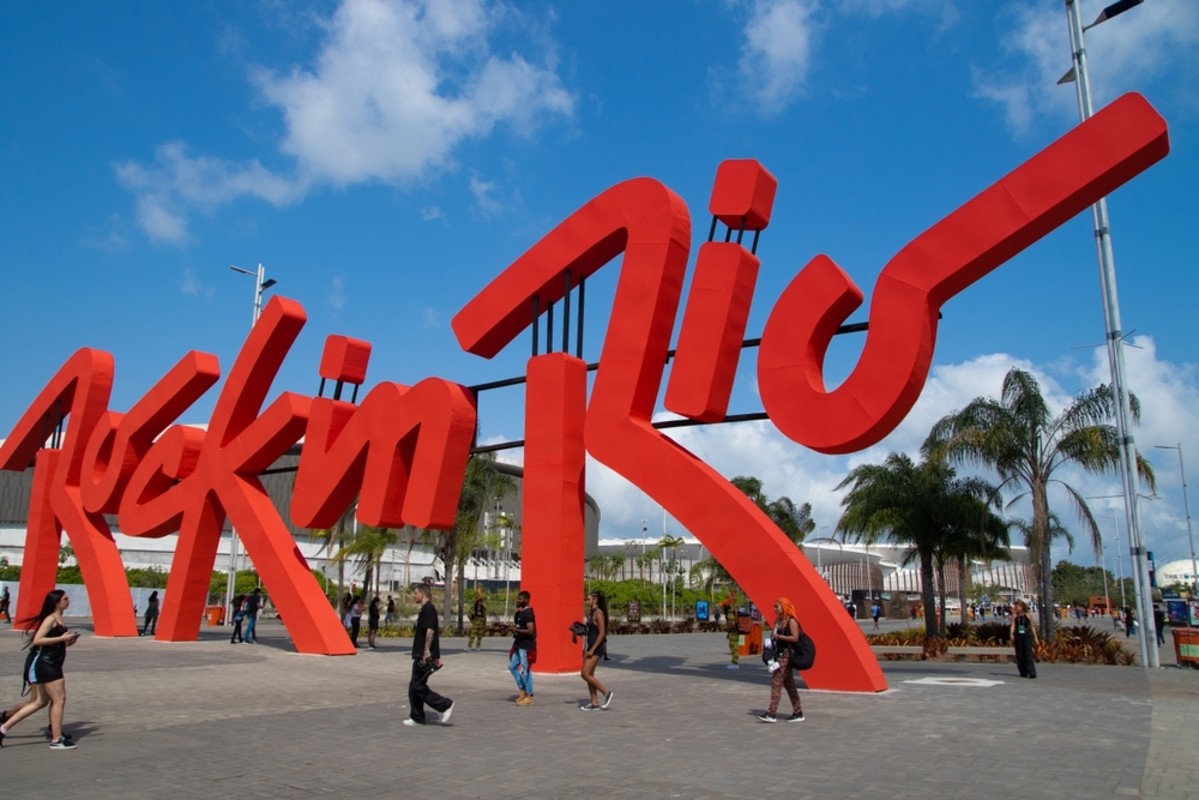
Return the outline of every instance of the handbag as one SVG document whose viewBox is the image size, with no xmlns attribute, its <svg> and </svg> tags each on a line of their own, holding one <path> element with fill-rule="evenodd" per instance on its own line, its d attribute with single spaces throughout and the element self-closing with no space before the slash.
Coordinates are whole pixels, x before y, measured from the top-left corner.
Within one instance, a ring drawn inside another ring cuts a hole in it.
<svg viewBox="0 0 1199 800">
<path fill-rule="evenodd" d="M 816 647 L 814 642 L 801 628 L 798 642 L 791 648 L 789 664 L 791 668 L 801 671 L 810 669 L 814 664 L 816 656 Z"/>
</svg>

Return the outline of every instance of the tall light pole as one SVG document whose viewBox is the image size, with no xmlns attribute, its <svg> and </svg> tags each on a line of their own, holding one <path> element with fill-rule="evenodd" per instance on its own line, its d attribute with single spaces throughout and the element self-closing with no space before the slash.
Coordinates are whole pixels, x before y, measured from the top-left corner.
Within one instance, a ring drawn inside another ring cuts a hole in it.
<svg viewBox="0 0 1199 800">
<path fill-rule="evenodd" d="M 1181 443 L 1173 446 L 1154 445 L 1159 449 L 1177 450 L 1178 454 L 1183 496 L 1189 547 L 1192 565 L 1191 579 L 1192 598 L 1199 594 L 1199 575 L 1196 568 L 1196 555 L 1193 537 L 1186 479 Z"/>
<path fill-rule="evenodd" d="M 1157 648 L 1150 645 L 1146 630 L 1152 615 L 1149 569 L 1137 493 L 1136 448 L 1129 421 L 1131 417 L 1122 347 L 1122 332 L 1109 220 L 1105 197 L 1091 206 L 1106 329 L 1106 340 L 1113 390 L 1115 394 L 1117 431 L 1121 442 L 1121 464 L 1126 521 L 1129 532 L 1130 553 L 1137 592 L 1138 615 L 1142 621 L 1138 628 L 1138 639 L 1146 669 L 1160 666 Z M 1080 119 L 1085 123 L 1093 114 L 1084 35 L 1085 31 L 1139 4 L 1144 0 L 1121 0 L 1106 7 L 1091 25 L 1082 26 L 1079 8 L 1080 0 L 1064 0 L 1067 12 L 1073 67 L 1058 83 L 1075 82 Z"/>
<path fill-rule="evenodd" d="M 256 325 L 261 312 L 263 293 L 278 282 L 273 279 L 266 279 L 264 264 L 258 263 L 256 272 L 233 265 L 228 265 L 231 270 L 255 278 L 252 314 L 252 328 Z M 229 566 L 227 580 L 227 594 L 225 607 L 233 613 L 232 605 L 236 576 L 236 566 L 238 554 L 238 536 L 235 528 L 231 528 L 229 559 Z"/>
</svg>

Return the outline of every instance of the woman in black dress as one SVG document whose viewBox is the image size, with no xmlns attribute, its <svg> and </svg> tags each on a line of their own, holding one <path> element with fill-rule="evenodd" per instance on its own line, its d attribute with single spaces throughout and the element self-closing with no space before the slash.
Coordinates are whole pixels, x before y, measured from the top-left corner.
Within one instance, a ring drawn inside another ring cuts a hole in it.
<svg viewBox="0 0 1199 800">
<path fill-rule="evenodd" d="M 29 624 L 33 631 L 31 645 L 35 652 L 26 675 L 29 682 L 38 686 L 40 690 L 37 696 L 8 719 L 0 729 L 0 744 L 14 725 L 50 703 L 51 750 L 75 749 L 75 744 L 63 736 L 62 723 L 66 700 L 65 679 L 63 669 L 67 647 L 74 644 L 79 638 L 79 633 L 70 631 L 63 622 L 63 614 L 71 602 L 63 590 L 55 590 L 48 593 L 38 614 L 20 622 Z"/>
<path fill-rule="evenodd" d="M 596 591 L 589 595 L 590 608 L 586 625 L 586 648 L 584 652 L 581 676 L 588 685 L 590 696 L 590 703 L 580 706 L 581 710 L 589 711 L 609 708 L 614 693 L 610 691 L 595 677 L 595 670 L 599 662 L 606 654 L 606 643 L 608 627 L 608 610 L 604 593 Z M 604 696 L 601 704 L 599 694 Z"/>
<path fill-rule="evenodd" d="M 1038 637 L 1035 625 L 1029 613 L 1027 604 L 1021 600 L 1016 600 L 1015 609 L 1010 627 L 1010 634 L 1015 650 L 1017 666 L 1020 676 L 1034 679 L 1037 677 L 1034 647 L 1038 642 Z"/>
</svg>

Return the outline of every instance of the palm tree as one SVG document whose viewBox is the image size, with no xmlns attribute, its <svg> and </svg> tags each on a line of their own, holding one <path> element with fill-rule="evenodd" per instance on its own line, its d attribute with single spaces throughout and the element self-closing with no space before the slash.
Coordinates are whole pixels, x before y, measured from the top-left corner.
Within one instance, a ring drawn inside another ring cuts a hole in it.
<svg viewBox="0 0 1199 800">
<path fill-rule="evenodd" d="M 349 559 L 364 573 L 363 592 L 364 596 L 370 593 L 373 580 L 377 593 L 379 565 L 387 548 L 396 545 L 398 533 L 392 529 L 361 525 L 352 536 L 331 559 L 340 565 Z"/>
<path fill-rule="evenodd" d="M 772 501 L 764 494 L 761 480 L 751 476 L 737 476 L 730 481 L 759 507 L 779 528 L 786 536 L 798 545 L 815 529 L 815 524 L 811 517 L 811 507 L 808 502 L 797 507 L 789 497 L 784 496 Z"/>
<path fill-rule="evenodd" d="M 1029 373 L 1015 368 L 1005 375 L 1000 399 L 981 397 L 936 423 L 922 449 L 927 457 L 991 467 L 1000 475 L 1000 488 L 1021 487 L 1025 490 L 1010 502 L 1031 497 L 1032 522 L 1028 545 L 1038 587 L 1040 620 L 1043 634 L 1049 642 L 1054 640 L 1048 490 L 1051 483 L 1060 485 L 1096 547 L 1100 547 L 1100 531 L 1083 496 L 1069 484 L 1053 476 L 1059 468 L 1072 464 L 1090 473 L 1101 474 L 1115 471 L 1121 460 L 1121 444 L 1116 427 L 1109 422 L 1114 415 L 1116 399 L 1110 387 L 1105 385 L 1085 391 L 1056 416 L 1052 415 L 1035 378 Z M 1149 463 L 1138 453 L 1136 467 L 1151 489 L 1156 483 Z M 1140 405 L 1134 394 L 1129 397 L 1133 419 L 1139 421 Z"/>
<path fill-rule="evenodd" d="M 955 478 L 955 471 L 944 463 L 931 461 L 916 464 L 905 454 L 891 453 L 882 465 L 863 465 L 853 469 L 838 486 L 838 490 L 850 487 L 840 504 L 846 509 L 835 528 L 843 534 L 871 543 L 883 540 L 911 547 L 920 565 L 926 631 L 938 632 L 935 604 L 935 562 L 947 560 L 952 542 L 974 528 L 994 526 L 991 504 L 996 502 L 994 489 L 979 478 Z M 942 585 L 942 605 L 945 593 Z"/>
<path fill-rule="evenodd" d="M 463 631 L 464 611 L 464 568 L 466 559 L 477 549 L 484 535 L 480 528 L 483 515 L 513 484 L 513 478 L 495 468 L 495 454 L 487 452 L 472 455 L 467 464 L 460 497 L 455 527 L 451 530 L 439 532 L 438 553 L 445 566 L 445 608 L 450 609 L 452 600 L 452 576 L 456 573 L 459 587 L 457 609 L 457 622 L 459 634 Z"/>
</svg>

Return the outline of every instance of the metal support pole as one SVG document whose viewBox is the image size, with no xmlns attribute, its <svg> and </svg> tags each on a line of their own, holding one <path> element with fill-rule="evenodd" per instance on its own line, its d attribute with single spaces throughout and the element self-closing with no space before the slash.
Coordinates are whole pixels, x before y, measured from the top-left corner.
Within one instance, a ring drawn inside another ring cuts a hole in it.
<svg viewBox="0 0 1199 800">
<path fill-rule="evenodd" d="M 1122 333 L 1114 262 L 1106 200 L 1102 198 L 1092 207 L 1092 213 L 1106 328 L 1106 339 L 1113 390 L 1116 402 L 1116 424 L 1121 447 L 1121 466 L 1126 522 L 1129 532 L 1130 555 L 1137 592 L 1138 624 L 1138 641 L 1146 669 L 1160 666 L 1155 642 L 1145 634 L 1153 619 L 1148 563 L 1138 499 L 1135 440 L 1130 429 L 1130 405 L 1126 382 L 1122 345 Z M 1093 114 L 1085 47 L 1084 31 L 1079 12 L 1079 0 L 1065 0 L 1068 18 L 1075 83 L 1080 117 L 1085 123 Z"/>
</svg>

